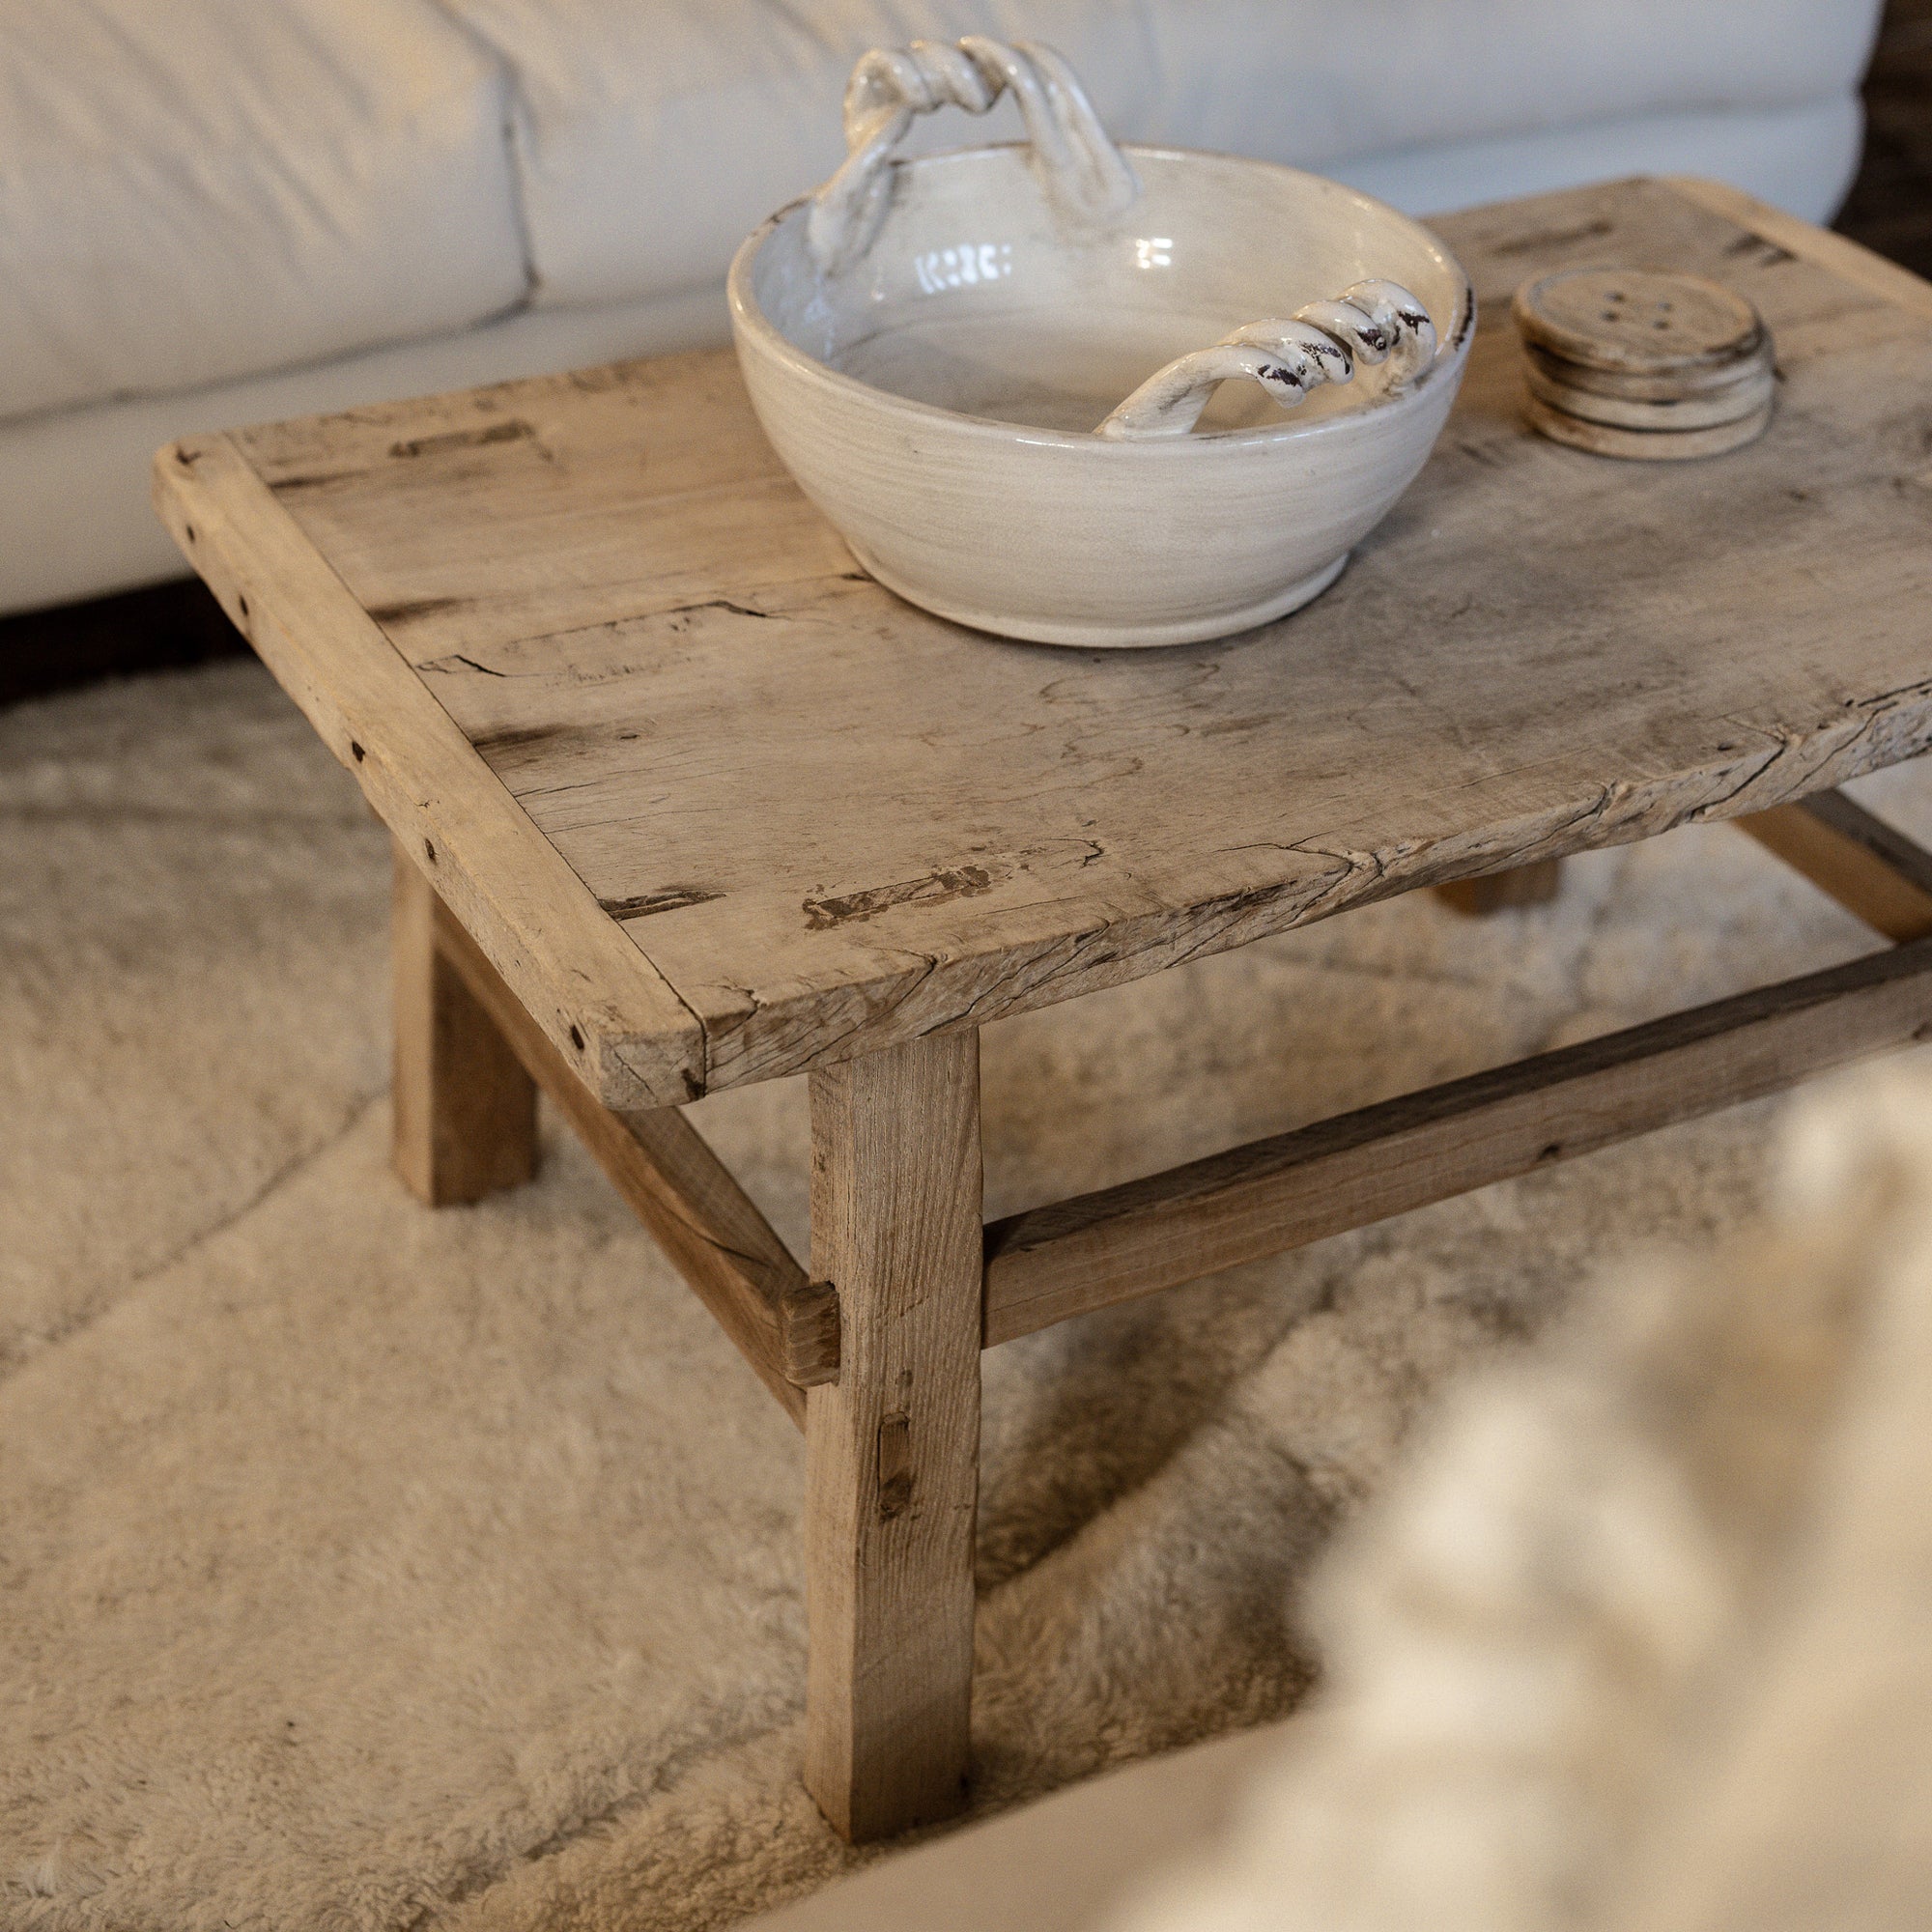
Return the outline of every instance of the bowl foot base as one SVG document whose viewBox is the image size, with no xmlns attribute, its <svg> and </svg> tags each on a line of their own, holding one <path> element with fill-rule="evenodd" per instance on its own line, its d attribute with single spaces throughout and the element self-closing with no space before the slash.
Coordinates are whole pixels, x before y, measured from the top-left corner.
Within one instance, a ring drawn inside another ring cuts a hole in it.
<svg viewBox="0 0 1932 1932">
<path fill-rule="evenodd" d="M 1029 641 L 1086 648 L 1146 648 L 1208 640 L 1241 632 L 1285 616 L 1315 599 L 1339 577 L 1349 560 L 1349 552 L 1316 572 L 1242 609 L 1180 622 L 1132 623 L 1094 623 L 1043 619 L 946 605 L 907 586 L 848 538 L 847 548 L 865 572 L 902 599 L 951 621 L 998 636 Z"/>
</svg>

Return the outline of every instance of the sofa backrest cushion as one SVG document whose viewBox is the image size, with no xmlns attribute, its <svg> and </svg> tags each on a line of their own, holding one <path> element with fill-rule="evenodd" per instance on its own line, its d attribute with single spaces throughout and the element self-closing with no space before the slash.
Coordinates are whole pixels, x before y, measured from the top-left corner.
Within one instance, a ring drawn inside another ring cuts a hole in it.
<svg viewBox="0 0 1932 1932">
<path fill-rule="evenodd" d="M 1045 41 L 1069 57 L 1118 138 L 1218 149 L 1316 167 L 1394 150 L 1655 114 L 1780 106 L 1843 96 L 1857 85 L 1875 31 L 1878 0 L 1761 0 L 1744 32 L 1733 0 L 1364 0 L 1339 9 L 1300 0 L 445 0 L 503 60 L 516 85 L 519 165 L 539 302 L 612 302 L 719 280 L 739 239 L 775 209 L 818 184 L 842 157 L 838 106 L 849 69 L 867 47 L 976 33 Z M 981 123 L 946 109 L 919 130 L 925 146 L 1017 137 L 1017 121 L 1004 105 Z"/>
<path fill-rule="evenodd" d="M 0 419 L 112 396 L 175 390 L 464 327 L 524 299 L 527 276 L 503 128 L 507 107 L 500 65 L 428 0 L 0 0 Z"/>
</svg>

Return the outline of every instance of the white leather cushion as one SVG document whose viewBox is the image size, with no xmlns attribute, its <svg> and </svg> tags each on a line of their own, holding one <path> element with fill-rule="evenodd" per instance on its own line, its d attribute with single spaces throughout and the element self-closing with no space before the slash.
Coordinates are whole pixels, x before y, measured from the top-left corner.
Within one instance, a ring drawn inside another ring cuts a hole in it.
<svg viewBox="0 0 1932 1932">
<path fill-rule="evenodd" d="M 109 404 L 0 425 L 0 614 L 184 574 L 184 561 L 148 505 L 148 459 L 157 446 L 179 435 L 554 370 L 622 355 L 658 354 L 729 339 L 723 287 L 710 285 L 624 306 L 526 310 L 483 327 L 193 392 Z M 1417 213 L 1659 167 L 1712 175 L 1817 219 L 1834 206 L 1858 155 L 1859 102 L 1849 96 L 1816 105 L 1708 115 L 1663 116 L 1356 158 L 1341 171 L 1371 191 Z"/>
<path fill-rule="evenodd" d="M 1494 138 L 1651 114 L 1787 106 L 1848 93 L 1861 75 L 1876 31 L 1881 0 L 1397 0 L 1324 9 L 1267 0 L 1156 0 L 1151 11 L 1165 74 L 1161 125 L 1141 137 L 1246 151 L 1298 165 L 1407 147 Z"/>
<path fill-rule="evenodd" d="M 1023 8 L 981 0 L 445 0 L 506 62 L 518 92 L 517 144 L 538 301 L 572 304 L 628 299 L 719 280 L 739 240 L 778 206 L 817 184 L 843 156 L 838 104 L 853 62 L 869 46 L 979 32 L 1049 41 L 1071 58 L 1106 106 L 1146 111 L 1154 99 L 1152 51 L 1136 0 L 1029 0 Z M 985 124 L 953 113 L 932 117 L 945 146 L 984 138 Z M 1000 121 L 1001 137 L 1010 138 L 1018 124 Z"/>
<path fill-rule="evenodd" d="M 527 280 L 504 134 L 505 82 L 495 61 L 429 0 L 0 0 L 0 417 L 112 396 L 172 390 L 468 325 L 523 298 Z"/>
<path fill-rule="evenodd" d="M 1762 0 L 1745 16 L 1731 0 L 1356 0 L 1337 7 L 1298 0 L 445 0 L 501 55 L 515 79 L 524 202 L 540 301 L 570 304 L 635 298 L 716 280 L 740 238 L 775 208 L 818 183 L 841 156 L 838 105 L 850 65 L 867 46 L 974 32 L 1047 41 L 1070 58 L 1120 138 L 1177 142 L 1318 167 L 1389 150 L 1530 134 L 1542 129 L 1657 114 L 1776 107 L 1843 97 L 1863 68 L 1879 0 Z M 922 131 L 925 146 L 1012 137 L 1017 123 L 1002 112 L 980 124 L 945 109 Z"/>
<path fill-rule="evenodd" d="M 1334 176 L 1406 211 L 1420 215 L 1640 174 L 1709 176 L 1813 222 L 1829 223 L 1855 177 L 1861 148 L 1862 111 L 1859 96 L 1849 94 L 1791 107 L 1697 114 L 1668 114 L 1354 157 L 1333 164 Z"/>
</svg>

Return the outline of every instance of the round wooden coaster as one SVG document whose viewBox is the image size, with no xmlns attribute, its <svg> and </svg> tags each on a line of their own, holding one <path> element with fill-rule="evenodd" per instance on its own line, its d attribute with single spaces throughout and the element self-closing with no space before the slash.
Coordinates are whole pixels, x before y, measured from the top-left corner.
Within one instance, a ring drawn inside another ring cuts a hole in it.
<svg viewBox="0 0 1932 1932">
<path fill-rule="evenodd" d="M 1532 392 L 1525 397 L 1525 412 L 1533 427 L 1551 440 L 1596 454 L 1637 460 L 1662 461 L 1685 460 L 1719 455 L 1746 445 L 1760 436 L 1771 420 L 1774 405 L 1769 399 L 1750 414 L 1733 422 L 1710 428 L 1662 430 L 1635 429 L 1594 422 L 1548 406 Z"/>
<path fill-rule="evenodd" d="M 1526 358 L 1525 373 L 1531 394 L 1550 409 L 1601 425 L 1615 426 L 1655 433 L 1672 433 L 1724 426 L 1751 415 L 1767 406 L 1774 392 L 1774 380 L 1769 370 L 1753 370 L 1747 380 L 1717 390 L 1667 400 L 1631 400 L 1622 396 L 1579 388 L 1552 380 L 1544 363 Z"/>
<path fill-rule="evenodd" d="M 1732 360 L 1673 370 L 1661 374 L 1636 374 L 1626 371 L 1598 369 L 1560 358 L 1527 341 L 1522 345 L 1525 361 L 1540 370 L 1546 379 L 1561 386 L 1635 402 L 1678 401 L 1692 396 L 1717 396 L 1775 376 L 1775 360 L 1771 339 L 1765 334 L 1755 349 Z"/>
<path fill-rule="evenodd" d="M 1755 352 L 1764 338 L 1763 325 L 1751 304 L 1719 284 L 1698 277 L 1635 269 L 1595 268 L 1560 271 L 1521 286 L 1513 299 L 1513 313 L 1523 339 L 1560 359 L 1600 370 L 1660 376 L 1738 360 Z"/>
</svg>

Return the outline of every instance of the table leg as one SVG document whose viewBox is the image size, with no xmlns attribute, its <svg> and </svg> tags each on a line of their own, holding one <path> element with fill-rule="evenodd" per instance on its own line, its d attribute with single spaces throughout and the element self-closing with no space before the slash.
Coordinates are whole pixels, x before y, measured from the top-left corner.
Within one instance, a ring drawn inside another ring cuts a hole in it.
<svg viewBox="0 0 1932 1932">
<path fill-rule="evenodd" d="M 807 1786 L 838 1831 L 854 1841 L 889 1835 L 958 1811 L 965 1800 L 974 1628 L 974 1549 L 978 1481 L 982 1246 L 978 1035 L 969 1031 L 914 1042 L 811 1073 L 812 1273 L 837 1288 L 842 1325 L 838 1381 L 810 1389 L 807 1415 L 807 1587 L 810 1629 L 806 1758 Z"/>
<path fill-rule="evenodd" d="M 1561 859 L 1545 859 L 1503 871 L 1449 883 L 1433 889 L 1439 900 L 1464 916 L 1483 917 L 1504 910 L 1552 902 L 1558 896 L 1561 885 Z"/>
<path fill-rule="evenodd" d="M 531 1179 L 537 1162 L 535 1084 L 438 942 L 439 902 L 433 888 L 401 845 L 395 848 L 392 921 L 394 1005 L 393 1156 L 396 1171 L 412 1193 L 432 1207 L 469 1202 Z"/>
</svg>

